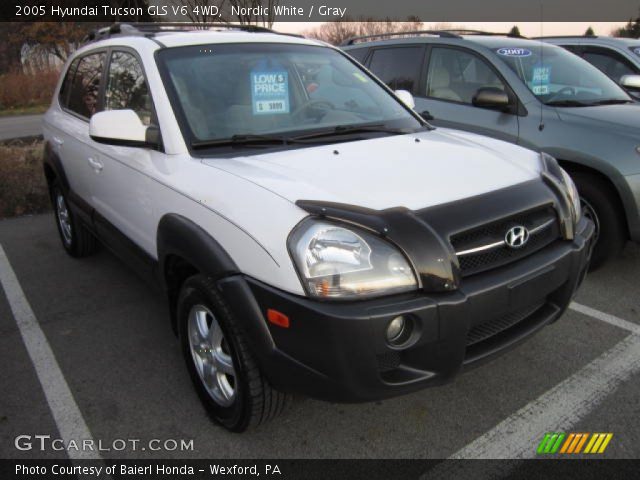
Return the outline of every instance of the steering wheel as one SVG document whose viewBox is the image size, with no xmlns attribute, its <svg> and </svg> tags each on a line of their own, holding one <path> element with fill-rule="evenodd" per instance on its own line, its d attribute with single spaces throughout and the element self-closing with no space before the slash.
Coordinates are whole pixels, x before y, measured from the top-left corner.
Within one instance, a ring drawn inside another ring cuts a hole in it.
<svg viewBox="0 0 640 480">
<path fill-rule="evenodd" d="M 328 101 L 324 100 L 310 100 L 299 107 L 291 113 L 291 117 L 295 120 L 304 112 L 312 108 L 317 107 L 324 107 L 328 110 L 335 110 L 335 105 Z"/>
<path fill-rule="evenodd" d="M 567 86 L 562 88 L 557 92 L 550 98 L 546 102 L 550 102 L 554 100 L 564 94 L 568 94 L 574 96 L 575 96 L 576 92 L 574 87 Z"/>
</svg>

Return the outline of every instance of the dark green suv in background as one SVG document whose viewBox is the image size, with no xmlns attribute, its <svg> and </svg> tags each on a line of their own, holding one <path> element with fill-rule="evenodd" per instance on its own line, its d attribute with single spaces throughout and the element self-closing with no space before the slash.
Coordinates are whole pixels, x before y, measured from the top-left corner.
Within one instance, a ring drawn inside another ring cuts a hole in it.
<svg viewBox="0 0 640 480">
<path fill-rule="evenodd" d="M 345 42 L 342 48 L 368 68 L 393 90 L 407 90 L 415 96 L 415 109 L 436 126 L 466 130 L 512 142 L 554 156 L 574 179 L 580 192 L 584 214 L 596 223 L 598 239 L 591 265 L 596 267 L 620 252 L 627 240 L 640 241 L 640 108 L 623 89 L 594 66 L 560 47 L 519 37 L 468 31 L 425 31 L 380 36 L 355 38 Z"/>
</svg>

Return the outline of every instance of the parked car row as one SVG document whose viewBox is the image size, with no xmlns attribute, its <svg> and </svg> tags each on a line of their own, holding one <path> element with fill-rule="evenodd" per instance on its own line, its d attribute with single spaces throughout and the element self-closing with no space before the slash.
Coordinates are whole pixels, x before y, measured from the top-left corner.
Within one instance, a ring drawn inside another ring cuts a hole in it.
<svg viewBox="0 0 640 480">
<path fill-rule="evenodd" d="M 278 415 L 295 392 L 332 401 L 371 401 L 449 382 L 462 370 L 499 355 L 561 317 L 586 275 L 598 235 L 595 260 L 600 263 L 629 237 L 640 237 L 637 129 L 632 123 L 639 111 L 626 93 L 599 70 L 559 47 L 499 36 L 466 36 L 450 33 L 356 44 L 346 49 L 370 70 L 336 47 L 251 26 L 216 25 L 216 30 L 120 24 L 98 31 L 69 59 L 44 122 L 45 169 L 62 246 L 74 258 L 93 254 L 101 242 L 163 287 L 188 370 L 198 394 L 216 422 L 233 431 L 242 431 Z"/>
<path fill-rule="evenodd" d="M 584 214 L 595 222 L 597 241 L 591 267 L 597 267 L 619 253 L 628 239 L 640 242 L 640 105 L 608 76 L 615 78 L 631 89 L 640 82 L 638 71 L 640 41 L 604 40 L 595 37 L 552 39 L 594 63 L 597 68 L 567 50 L 535 40 L 469 31 L 428 31 L 409 36 L 402 34 L 359 38 L 349 40 L 343 47 L 391 88 L 407 90 L 413 94 L 417 111 L 434 125 L 470 131 L 510 142 L 554 156 L 577 184 Z M 628 67 L 610 67 L 594 44 L 624 45 Z"/>
</svg>

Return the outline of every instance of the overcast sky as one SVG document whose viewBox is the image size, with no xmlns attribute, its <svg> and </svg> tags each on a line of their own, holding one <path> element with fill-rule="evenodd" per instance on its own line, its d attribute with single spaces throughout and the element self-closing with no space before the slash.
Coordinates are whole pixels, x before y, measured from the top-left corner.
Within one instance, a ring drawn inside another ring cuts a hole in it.
<svg viewBox="0 0 640 480">
<path fill-rule="evenodd" d="M 522 35 L 527 36 L 554 35 L 582 35 L 590 25 L 597 35 L 609 35 L 613 29 L 624 25 L 626 23 L 602 22 L 593 22 L 589 23 L 581 22 L 487 22 L 480 23 L 468 22 L 453 22 L 446 22 L 451 24 L 453 28 L 464 28 L 498 32 L 508 32 L 515 23 L 518 26 Z M 320 23 L 310 22 L 275 22 L 274 29 L 286 32 L 298 33 L 321 24 Z M 433 24 L 425 23 L 425 29 L 427 29 Z"/>
</svg>

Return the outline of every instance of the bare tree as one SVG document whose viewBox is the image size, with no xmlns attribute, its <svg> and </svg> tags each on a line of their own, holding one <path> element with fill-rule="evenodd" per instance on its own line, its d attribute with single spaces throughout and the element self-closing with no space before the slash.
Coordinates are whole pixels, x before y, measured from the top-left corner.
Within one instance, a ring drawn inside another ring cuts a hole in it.
<svg viewBox="0 0 640 480">
<path fill-rule="evenodd" d="M 349 38 L 357 36 L 380 35 L 387 33 L 406 32 L 423 29 L 423 24 L 417 18 L 409 17 L 405 22 L 395 21 L 389 19 L 382 21 L 374 21 L 370 18 L 365 18 L 355 21 L 347 17 L 344 20 L 324 23 L 317 27 L 303 32 L 307 36 L 325 41 L 332 44 L 336 45 L 341 43 Z"/>
</svg>

